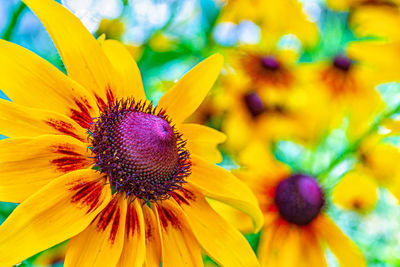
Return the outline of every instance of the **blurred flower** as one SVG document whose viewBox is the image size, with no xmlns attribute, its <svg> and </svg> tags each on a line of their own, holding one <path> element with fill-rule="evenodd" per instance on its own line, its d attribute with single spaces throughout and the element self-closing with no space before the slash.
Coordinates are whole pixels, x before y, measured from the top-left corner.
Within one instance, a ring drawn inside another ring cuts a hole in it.
<svg viewBox="0 0 400 267">
<path fill-rule="evenodd" d="M 400 199 L 400 170 L 398 167 L 398 162 L 400 162 L 400 149 L 392 144 L 383 141 L 384 135 L 375 134 L 363 140 L 358 153 L 360 161 L 360 166 L 357 168 L 362 174 L 371 178 L 379 185 L 388 188 L 399 201 Z"/>
<path fill-rule="evenodd" d="M 339 53 L 326 60 L 310 63 L 302 68 L 303 76 L 307 80 L 309 85 L 318 90 L 326 96 L 317 95 L 316 101 L 324 101 L 325 108 L 330 110 L 330 116 L 326 118 L 326 122 L 331 128 L 340 125 L 345 117 L 350 117 L 348 131 L 351 140 L 358 137 L 367 130 L 373 120 L 374 116 L 383 110 L 384 105 L 378 92 L 374 87 L 384 80 L 380 78 L 386 74 L 375 71 L 380 67 L 379 62 L 367 61 L 377 55 L 359 51 L 352 53 L 355 49 L 351 49 L 346 53 Z M 379 64 L 368 64 L 369 62 Z"/>
<path fill-rule="evenodd" d="M 371 37 L 371 36 L 383 38 L 390 40 L 400 41 L 400 33 L 397 26 L 400 24 L 400 1 L 385 1 L 369 1 L 362 5 L 359 5 L 353 9 L 349 18 L 351 27 L 356 34 L 361 37 Z"/>
<path fill-rule="evenodd" d="M 260 239 L 258 249 L 258 255 L 262 266 L 327 266 L 324 249 L 326 245 L 333 253 L 341 266 L 367 266 L 361 253 L 355 245 L 335 224 L 324 211 L 327 196 L 315 177 L 302 173 L 292 173 L 286 165 L 276 161 L 261 143 L 253 143 L 242 153 L 240 158 L 244 168 L 235 172 L 255 193 L 259 201 L 261 209 L 264 213 L 265 223 Z"/>
<path fill-rule="evenodd" d="M 103 18 L 100 22 L 98 27 L 95 33 L 96 36 L 100 36 L 105 33 L 106 38 L 109 39 L 121 40 L 121 38 L 124 32 L 124 23 L 119 19 L 118 18 L 112 19 Z"/>
<path fill-rule="evenodd" d="M 231 51 L 227 56 L 227 63 L 230 64 L 225 75 L 221 76 L 221 86 L 225 89 L 226 98 L 229 108 L 221 128 L 228 136 L 227 146 L 237 151 L 243 148 L 250 140 L 255 139 L 273 141 L 277 139 L 293 138 L 302 142 L 316 139 L 320 132 L 324 131 L 321 123 L 324 118 L 325 110 L 322 102 L 317 97 L 323 95 L 312 87 L 308 87 L 304 82 L 304 78 L 300 66 L 297 62 L 297 53 L 292 50 L 265 50 L 261 45 L 243 48 L 238 51 Z"/>
<path fill-rule="evenodd" d="M 376 184 L 369 176 L 364 174 L 363 172 L 356 169 L 344 175 L 338 184 L 334 189 L 332 193 L 332 199 L 334 203 L 339 205 L 343 208 L 361 213 L 365 213 L 371 211 L 375 206 L 378 199 L 378 189 Z"/>
<path fill-rule="evenodd" d="M 154 50 L 158 52 L 164 52 L 172 50 L 176 47 L 176 41 L 174 41 L 174 39 L 166 34 L 161 32 L 155 32 L 151 37 L 149 41 L 149 46 Z"/>
<path fill-rule="evenodd" d="M 326 0 L 327 3 L 329 7 L 335 10 L 341 11 L 345 11 L 354 8 L 356 8 L 364 6 L 374 6 L 378 8 L 385 6 L 390 6 L 398 4 L 400 4 L 400 0 L 348 0 Z"/>
<path fill-rule="evenodd" d="M 13 102 L 0 101 L 1 116 L 0 123 L 2 133 L 9 137 L 1 142 L 1 173 L 8 179 L 1 179 L 0 200 L 21 203 L 0 227 L 0 266 L 13 265 L 34 254 L 70 238 L 65 261 L 67 266 L 128 266 L 133 265 L 162 266 L 202 266 L 200 245 L 217 263 L 226 266 L 258 266 L 257 259 L 243 236 L 209 207 L 205 195 L 224 202 L 245 212 L 254 218 L 254 229 L 260 229 L 263 219 L 255 198 L 249 189 L 229 172 L 212 163 L 217 144 L 225 139 L 224 135 L 207 127 L 182 123 L 199 105 L 215 81 L 224 62 L 220 55 L 211 56 L 192 69 L 158 101 L 157 108 L 146 101 L 138 67 L 122 44 L 114 40 L 105 40 L 99 44 L 76 17 L 53 0 L 24 0 L 44 24 L 55 43 L 67 70 L 68 76 L 28 50 L 1 40 L 0 86 Z M 204 144 L 215 149 L 202 150 Z M 27 87 L 33 89 L 30 94 L 26 94 Z"/>
<path fill-rule="evenodd" d="M 262 35 L 269 37 L 266 40 L 269 46 L 274 46 L 277 41 L 285 34 L 293 34 L 298 37 L 305 46 L 312 46 L 318 41 L 318 30 L 316 24 L 309 20 L 303 10 L 302 4 L 296 0 L 283 0 L 279 1 L 267 0 L 255 0 L 250 2 L 245 0 L 226 0 L 220 17 L 220 21 L 230 21 L 237 23 L 243 20 L 250 20 L 259 25 L 260 25 Z"/>
</svg>

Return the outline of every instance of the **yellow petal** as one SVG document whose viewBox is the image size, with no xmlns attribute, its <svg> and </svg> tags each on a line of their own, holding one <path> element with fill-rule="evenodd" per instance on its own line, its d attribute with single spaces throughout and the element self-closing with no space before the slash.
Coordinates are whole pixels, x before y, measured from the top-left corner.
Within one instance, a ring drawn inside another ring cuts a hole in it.
<svg viewBox="0 0 400 267">
<path fill-rule="evenodd" d="M 254 266 L 259 266 L 257 259 L 251 247 L 242 234 L 213 210 L 202 195 L 193 188 L 188 186 L 180 191 L 176 191 L 173 197 L 181 207 L 192 230 L 196 238 L 206 253 L 222 266 L 243 266 L 247 267 Z"/>
<path fill-rule="evenodd" d="M 357 247 L 336 225 L 332 220 L 325 215 L 322 215 L 316 218 L 315 227 L 322 239 L 325 240 L 330 249 L 337 258 L 339 262 L 340 266 L 347 267 L 360 266 L 366 266 L 366 262 L 361 252 Z"/>
<path fill-rule="evenodd" d="M 6 41 L 0 40 L 0 88 L 12 101 L 20 105 L 41 109 L 47 109 L 67 116 L 73 119 L 84 127 L 91 121 L 91 118 L 97 116 L 98 110 L 94 99 L 89 92 L 80 85 L 72 80 L 48 62 L 26 49 L 12 43 Z"/>
<path fill-rule="evenodd" d="M 179 124 L 192 114 L 199 106 L 215 82 L 223 66 L 223 58 L 220 54 L 216 54 L 209 57 L 195 66 L 178 81 L 176 85 L 167 91 L 160 99 L 157 105 L 159 108 L 163 108 L 173 121 L 175 123 Z"/>
<path fill-rule="evenodd" d="M 109 61 L 96 40 L 84 26 L 78 18 L 60 4 L 52 0 L 24 0 L 24 2 L 39 18 L 47 30 L 57 48 L 70 77 L 81 84 L 95 96 L 98 104 L 102 109 L 106 101 L 114 99 L 115 93 L 122 84 Z"/>
<path fill-rule="evenodd" d="M 146 255 L 144 266 L 149 267 L 159 267 L 161 259 L 161 234 L 156 216 L 153 211 L 146 205 L 142 205 L 145 228 L 145 235 Z"/>
<path fill-rule="evenodd" d="M 118 41 L 114 40 L 105 40 L 102 46 L 104 51 L 117 73 L 121 77 L 122 85 L 120 89 L 116 92 L 117 98 L 121 98 L 134 97 L 137 101 L 146 99 L 145 95 L 141 76 L 140 71 L 135 61 L 125 46 Z"/>
<path fill-rule="evenodd" d="M 225 141 L 226 137 L 223 133 L 211 128 L 197 124 L 181 124 L 179 131 L 183 134 L 183 138 L 188 141 L 186 146 L 189 151 L 203 158 L 208 160 L 212 163 L 217 163 L 222 161 L 222 156 L 217 147 L 217 145 Z"/>
<path fill-rule="evenodd" d="M 68 248 L 66 253 L 65 266 L 115 266 L 118 262 L 124 245 L 125 227 L 125 222 L 127 206 L 127 200 L 115 194 L 113 198 L 108 204 L 97 216 L 85 230 L 73 238 L 69 241 Z"/>
<path fill-rule="evenodd" d="M 167 200 L 156 206 L 154 210 L 155 210 L 161 233 L 162 261 L 162 267 L 188 266 L 203 266 L 203 263 L 199 246 L 188 224 L 182 211 L 177 204 L 176 204 L 171 201 Z"/>
<path fill-rule="evenodd" d="M 0 227 L 0 266 L 12 266 L 33 255 L 65 240 L 83 231 L 103 208 L 107 205 L 111 197 L 111 190 L 94 170 L 88 169 L 72 172 L 57 178 L 20 204 Z"/>
<path fill-rule="evenodd" d="M 228 171 L 218 166 L 210 164 L 194 155 L 192 155 L 192 173 L 188 179 L 188 183 L 193 185 L 205 195 L 212 198 L 226 203 L 242 211 L 252 217 L 253 221 L 254 231 L 256 232 L 260 230 L 263 224 L 263 215 L 258 205 L 257 199 L 248 187 L 241 181 Z"/>
<path fill-rule="evenodd" d="M 145 234 L 145 226 L 142 208 L 140 205 L 138 200 L 136 200 L 131 203 L 129 202 L 127 206 L 127 210 L 125 232 L 125 238 L 123 250 L 119 261 L 117 266 L 123 267 L 125 266 L 138 267 L 142 267 L 143 265 L 146 253 Z"/>
<path fill-rule="evenodd" d="M 0 133 L 9 137 L 33 137 L 46 134 L 63 135 L 68 135 L 82 141 L 88 140 L 86 130 L 81 127 L 81 126 L 71 119 L 61 114 L 45 110 L 25 107 L 0 98 Z"/>
<path fill-rule="evenodd" d="M 82 169 L 86 168 L 92 164 L 91 154 L 88 151 L 87 145 L 69 136 L 44 135 L 34 138 L 17 138 L 5 139 L 0 141 L 0 201 L 13 202 L 19 203 L 37 191 L 42 187 L 57 177 L 71 171 Z"/>
</svg>

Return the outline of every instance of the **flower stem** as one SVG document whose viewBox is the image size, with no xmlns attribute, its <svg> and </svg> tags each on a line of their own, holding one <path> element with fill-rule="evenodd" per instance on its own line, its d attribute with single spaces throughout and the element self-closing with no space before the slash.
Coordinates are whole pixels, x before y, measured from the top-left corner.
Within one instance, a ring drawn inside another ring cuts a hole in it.
<svg viewBox="0 0 400 267">
<path fill-rule="evenodd" d="M 26 7 L 26 5 L 25 4 L 21 2 L 18 6 L 14 12 L 8 25 L 1 38 L 8 41 L 11 39 L 13 32 L 15 28 L 18 24 L 21 13 L 23 12 Z"/>
<path fill-rule="evenodd" d="M 400 104 L 393 109 L 380 115 L 374 122 L 369 129 L 365 132 L 350 145 L 345 150 L 338 154 L 336 158 L 332 160 L 328 167 L 318 174 L 317 176 L 324 176 L 327 174 L 335 167 L 345 159 L 348 155 L 357 151 L 361 144 L 364 139 L 378 130 L 380 125 L 384 122 L 383 121 L 387 119 L 397 113 L 400 112 Z"/>
</svg>

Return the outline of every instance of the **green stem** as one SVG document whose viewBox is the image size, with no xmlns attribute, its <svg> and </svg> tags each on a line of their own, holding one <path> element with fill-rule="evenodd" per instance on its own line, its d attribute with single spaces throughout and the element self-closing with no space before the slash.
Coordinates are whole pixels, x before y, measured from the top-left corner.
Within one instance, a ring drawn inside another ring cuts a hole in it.
<svg viewBox="0 0 400 267">
<path fill-rule="evenodd" d="M 399 112 L 400 112 L 400 105 L 397 106 L 397 107 L 392 110 L 389 111 L 384 113 L 375 120 L 375 121 L 368 130 L 364 133 L 342 152 L 333 160 L 331 162 L 328 167 L 318 174 L 316 175 L 319 176 L 324 176 L 329 173 L 329 172 L 346 158 L 349 154 L 353 153 L 358 150 L 361 144 L 364 139 L 378 130 L 383 121 L 395 114 Z"/>
<path fill-rule="evenodd" d="M 4 33 L 1 38 L 8 41 L 11 39 L 13 32 L 13 31 L 17 25 L 18 24 L 21 13 L 23 12 L 26 7 L 26 5 L 25 4 L 21 2 L 14 12 L 8 25 Z"/>
</svg>

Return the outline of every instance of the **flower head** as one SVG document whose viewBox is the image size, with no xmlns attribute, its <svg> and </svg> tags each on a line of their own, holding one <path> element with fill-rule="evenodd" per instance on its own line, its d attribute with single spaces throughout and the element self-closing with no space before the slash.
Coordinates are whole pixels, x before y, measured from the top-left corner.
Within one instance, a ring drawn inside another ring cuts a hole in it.
<svg viewBox="0 0 400 267">
<path fill-rule="evenodd" d="M 261 227 L 263 219 L 255 197 L 247 187 L 229 172 L 214 164 L 221 158 L 216 146 L 226 138 L 222 133 L 201 125 L 184 123 L 200 104 L 216 80 L 224 62 L 220 55 L 214 55 L 204 60 L 192 69 L 164 94 L 155 106 L 146 99 L 138 67 L 125 47 L 116 40 L 97 41 L 71 13 L 53 0 L 26 0 L 25 2 L 43 22 L 54 42 L 64 62 L 68 76 L 28 50 L 6 41 L 0 41 L 0 86 L 13 102 L 0 100 L 0 132 L 10 138 L 0 141 L 0 200 L 21 203 L 0 227 L 0 266 L 15 265 L 28 257 L 70 238 L 64 264 L 72 266 L 160 266 L 202 266 L 201 248 L 218 263 L 227 266 L 258 266 L 256 258 L 245 238 L 231 225 L 221 218 L 207 203 L 205 196 L 224 202 L 253 216 L 256 231 Z"/>
<path fill-rule="evenodd" d="M 328 266 L 324 254 L 324 247 L 328 246 L 336 257 L 340 265 L 366 266 L 365 261 L 360 251 L 342 231 L 336 225 L 325 212 L 326 207 L 329 203 L 328 196 L 317 178 L 305 173 L 293 173 L 287 165 L 277 161 L 269 151 L 259 142 L 252 142 L 241 154 L 239 158 L 244 167 L 235 172 L 255 193 L 258 199 L 265 218 L 265 223 L 258 246 L 258 253 L 261 266 L 298 266 L 299 262 L 307 266 Z M 237 217 L 232 212 L 230 216 L 233 222 L 237 218 L 243 222 L 243 215 Z M 248 231 L 247 226 L 241 221 L 236 224 L 242 227 L 242 231 Z"/>
</svg>

